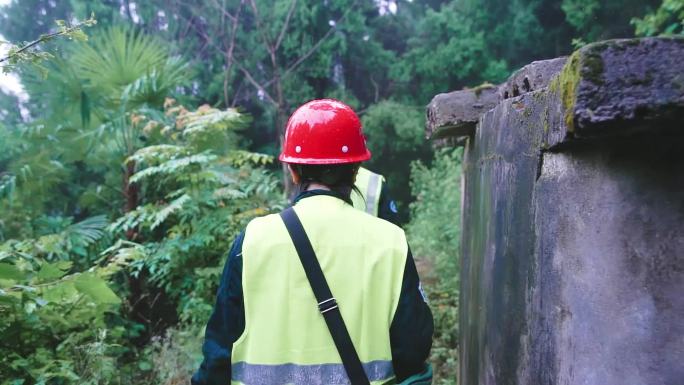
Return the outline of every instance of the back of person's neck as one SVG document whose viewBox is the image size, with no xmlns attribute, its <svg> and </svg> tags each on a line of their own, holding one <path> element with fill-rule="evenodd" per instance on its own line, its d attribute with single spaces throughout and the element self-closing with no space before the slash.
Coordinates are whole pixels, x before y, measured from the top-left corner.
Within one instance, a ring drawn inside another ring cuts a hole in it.
<svg viewBox="0 0 684 385">
<path fill-rule="evenodd" d="M 322 184 L 317 183 L 313 182 L 314 183 L 311 183 L 307 186 L 306 191 L 318 190 L 322 190 L 331 191 L 331 190 L 329 187 Z"/>
</svg>

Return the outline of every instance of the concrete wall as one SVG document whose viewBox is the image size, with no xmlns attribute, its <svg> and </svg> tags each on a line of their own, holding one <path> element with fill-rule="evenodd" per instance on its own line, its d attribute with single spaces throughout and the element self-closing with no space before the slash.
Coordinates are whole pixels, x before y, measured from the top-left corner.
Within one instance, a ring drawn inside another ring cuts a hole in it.
<svg viewBox="0 0 684 385">
<path fill-rule="evenodd" d="M 684 385 L 684 39 L 613 40 L 588 46 L 568 57 L 529 64 L 501 86 L 461 91 L 436 96 L 428 107 L 428 134 L 447 145 L 465 144 L 461 296 L 460 301 L 460 384 L 523 384 Z"/>
</svg>

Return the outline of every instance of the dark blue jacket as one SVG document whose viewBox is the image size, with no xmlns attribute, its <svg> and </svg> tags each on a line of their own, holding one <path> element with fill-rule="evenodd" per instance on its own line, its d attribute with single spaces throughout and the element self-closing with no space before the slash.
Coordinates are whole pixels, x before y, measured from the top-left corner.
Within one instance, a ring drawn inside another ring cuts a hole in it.
<svg viewBox="0 0 684 385">
<path fill-rule="evenodd" d="M 242 284 L 242 245 L 244 237 L 244 231 L 235 239 L 229 253 L 218 290 L 216 304 L 207 326 L 203 348 L 204 359 L 199 369 L 192 378 L 192 385 L 226 385 L 230 383 L 231 373 L 231 357 L 232 345 L 244 331 L 245 320 Z M 421 371 L 431 348 L 433 329 L 432 315 L 421 289 L 416 267 L 409 249 L 399 301 L 389 332 L 394 371 L 399 381 Z M 335 195 L 330 192 L 318 190 L 301 193 L 295 201 L 318 194 Z"/>
</svg>

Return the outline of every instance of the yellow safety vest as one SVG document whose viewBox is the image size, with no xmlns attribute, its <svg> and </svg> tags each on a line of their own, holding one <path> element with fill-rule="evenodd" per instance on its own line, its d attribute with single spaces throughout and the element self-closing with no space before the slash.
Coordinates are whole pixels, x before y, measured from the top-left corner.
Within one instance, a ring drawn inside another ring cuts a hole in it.
<svg viewBox="0 0 684 385">
<path fill-rule="evenodd" d="M 383 176 L 361 167 L 358 172 L 355 183 L 356 186 L 363 195 L 361 197 L 357 192 L 352 191 L 351 196 L 354 207 L 364 211 L 374 216 L 378 216 L 380 196 L 383 184 L 385 181 Z"/>
<path fill-rule="evenodd" d="M 306 385 L 315 384 L 346 384 L 348 380 L 341 360 L 325 322 L 292 242 L 281 218 L 277 215 L 270 215 L 252 220 L 247 227 L 242 250 L 243 266 L 242 279 L 245 314 L 245 330 L 232 347 L 232 384 L 259 385 L 284 384 Z M 361 212 L 338 198 L 325 195 L 304 198 L 294 206 L 315 251 L 357 351 L 372 384 L 381 384 L 394 382 L 389 330 L 398 304 L 408 249 L 404 233 L 399 227 Z"/>
</svg>

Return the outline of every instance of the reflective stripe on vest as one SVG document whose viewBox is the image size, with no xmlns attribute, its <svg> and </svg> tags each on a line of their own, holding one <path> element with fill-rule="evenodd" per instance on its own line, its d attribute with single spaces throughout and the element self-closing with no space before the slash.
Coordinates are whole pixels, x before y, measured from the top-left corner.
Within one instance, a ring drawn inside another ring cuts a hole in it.
<svg viewBox="0 0 684 385">
<path fill-rule="evenodd" d="M 241 362 L 232 365 L 232 379 L 246 385 L 266 385 L 281 384 L 304 385 L 349 384 L 343 364 L 331 364 L 297 365 L 292 363 L 277 365 L 263 365 Z M 391 361 L 372 361 L 363 365 L 370 381 L 384 381 L 393 377 L 393 367 Z"/>
<path fill-rule="evenodd" d="M 245 330 L 232 347 L 232 384 L 344 384 L 348 382 L 342 363 L 316 301 L 286 228 L 278 215 L 270 215 L 252 220 L 246 229 L 243 247 L 243 267 L 242 278 L 245 314 Z M 337 198 L 325 195 L 304 198 L 295 205 L 295 209 L 315 250 L 322 269 L 341 312 L 355 347 L 372 384 L 381 384 L 394 379 L 389 333 L 389 329 L 398 303 L 408 247 L 403 231 L 390 223 L 365 214 Z"/>
<path fill-rule="evenodd" d="M 377 216 L 379 212 L 379 206 L 380 196 L 384 179 L 382 175 L 374 173 L 362 167 L 361 167 L 357 175 L 355 185 L 364 196 L 360 196 L 357 192 L 353 191 L 351 197 L 355 208 L 362 210 L 374 216 Z"/>
</svg>

